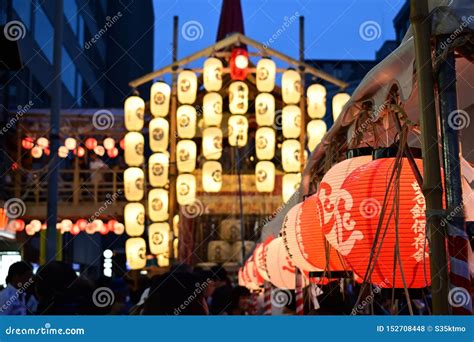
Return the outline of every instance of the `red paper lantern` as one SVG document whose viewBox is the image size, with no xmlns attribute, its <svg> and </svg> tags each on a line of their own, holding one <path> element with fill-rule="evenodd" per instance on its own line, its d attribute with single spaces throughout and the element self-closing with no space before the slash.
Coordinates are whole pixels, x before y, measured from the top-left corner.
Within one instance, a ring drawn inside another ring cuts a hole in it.
<svg viewBox="0 0 474 342">
<path fill-rule="evenodd" d="M 125 150 L 125 142 L 123 138 L 119 141 L 119 145 L 122 150 Z"/>
<path fill-rule="evenodd" d="M 263 285 L 264 281 L 264 280 L 260 275 L 258 272 L 255 264 L 253 254 L 247 261 L 244 268 L 247 274 L 247 279 L 249 279 L 248 286 L 249 289 L 253 290 L 257 290 Z"/>
<path fill-rule="evenodd" d="M 34 144 L 34 142 L 33 138 L 29 137 L 24 137 L 26 138 L 22 139 L 22 146 L 23 148 L 28 150 L 33 148 Z"/>
<path fill-rule="evenodd" d="M 94 138 L 89 138 L 85 140 L 85 145 L 87 149 L 92 150 L 98 145 L 96 144 L 98 144 L 96 139 Z"/>
<path fill-rule="evenodd" d="M 111 148 L 113 149 L 109 149 L 107 150 L 107 154 L 110 158 L 114 158 L 117 157 L 119 152 L 117 148 L 115 147 Z"/>
<path fill-rule="evenodd" d="M 74 152 L 75 152 L 75 154 L 79 157 L 83 157 L 85 154 L 85 149 L 81 146 L 80 146 L 76 148 Z"/>
<path fill-rule="evenodd" d="M 283 289 L 288 289 L 292 290 L 295 289 L 295 268 L 285 248 L 282 237 L 278 237 L 271 241 L 265 248 L 265 266 L 271 283 L 276 287 Z"/>
<path fill-rule="evenodd" d="M 80 230 L 80 231 L 84 231 L 88 223 L 85 219 L 78 219 L 76 222 L 76 224 Z"/>
<path fill-rule="evenodd" d="M 24 220 L 19 219 L 15 219 L 14 222 L 14 229 L 16 232 L 20 232 L 24 230 L 25 228 L 25 224 Z"/>
<path fill-rule="evenodd" d="M 408 161 L 403 160 L 400 175 L 399 183 L 396 187 L 396 177 L 391 178 L 395 162 L 395 158 L 385 158 L 373 161 L 354 170 L 343 183 L 339 211 L 344 214 L 345 225 L 338 221 L 337 235 L 341 237 L 340 251 L 350 266 L 358 276 L 365 277 L 369 264 L 369 256 L 374 245 L 378 255 L 377 260 L 369 265 L 374 270 L 367 280 L 380 287 L 387 287 L 404 288 L 404 283 L 402 277 L 402 272 L 407 288 L 422 288 L 430 285 L 429 249 L 426 237 L 425 199 L 420 187 L 415 178 Z M 375 240 L 383 203 L 388 188 L 388 193 L 384 214 L 379 235 Z M 396 208 L 397 196 L 399 200 L 398 219 L 398 233 L 396 227 Z M 423 170 L 422 162 L 417 160 L 418 169 Z M 397 243 L 399 258 L 395 257 Z"/>
<path fill-rule="evenodd" d="M 73 224 L 69 232 L 72 235 L 77 235 L 79 234 L 81 230 L 76 222 L 75 224 Z"/>
<path fill-rule="evenodd" d="M 265 248 L 273 239 L 274 238 L 270 236 L 264 242 L 257 245 L 254 251 L 253 256 L 256 269 L 259 274 L 259 276 L 265 280 L 265 281 L 269 281 L 269 279 L 265 266 Z"/>
<path fill-rule="evenodd" d="M 247 76 L 248 70 L 248 54 L 246 49 L 240 48 L 233 48 L 229 64 L 231 78 L 234 80 L 245 80 Z"/>
</svg>

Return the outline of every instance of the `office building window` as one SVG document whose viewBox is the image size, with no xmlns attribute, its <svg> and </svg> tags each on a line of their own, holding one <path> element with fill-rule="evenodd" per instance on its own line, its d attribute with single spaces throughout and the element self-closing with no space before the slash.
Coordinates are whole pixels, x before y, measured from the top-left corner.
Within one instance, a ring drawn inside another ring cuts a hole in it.
<svg viewBox="0 0 474 342">
<path fill-rule="evenodd" d="M 69 24 L 74 33 L 77 34 L 78 11 L 77 5 L 75 0 L 69 0 L 64 3 L 64 14 L 66 18 L 66 20 Z"/>
<path fill-rule="evenodd" d="M 31 14 L 31 1 L 29 0 L 16 0 L 14 1 L 13 2 L 13 7 L 15 11 L 21 20 L 24 25 L 29 29 L 30 28 Z"/>
<path fill-rule="evenodd" d="M 61 78 L 66 87 L 69 91 L 72 96 L 74 96 L 75 92 L 75 82 L 76 68 L 70 56 L 67 52 L 65 48 L 63 46 L 62 51 L 62 63 L 61 67 L 62 71 L 61 74 Z"/>
<path fill-rule="evenodd" d="M 34 37 L 41 49 L 44 54 L 52 65 L 53 62 L 53 48 L 54 32 L 53 27 L 50 21 L 47 17 L 40 5 L 36 9 L 35 14 Z"/>
</svg>

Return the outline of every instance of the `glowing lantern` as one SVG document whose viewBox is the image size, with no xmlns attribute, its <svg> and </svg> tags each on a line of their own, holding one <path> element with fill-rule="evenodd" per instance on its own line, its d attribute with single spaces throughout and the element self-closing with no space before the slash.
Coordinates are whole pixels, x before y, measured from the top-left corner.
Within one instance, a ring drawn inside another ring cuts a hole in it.
<svg viewBox="0 0 474 342">
<path fill-rule="evenodd" d="M 152 189 L 148 194 L 148 215 L 151 221 L 158 222 L 167 220 L 169 216 L 168 211 L 168 202 L 169 204 L 168 195 L 168 191 L 163 189 Z"/>
<path fill-rule="evenodd" d="M 164 82 L 155 82 L 152 86 L 150 92 L 150 110 L 151 114 L 155 117 L 164 117 L 168 115 L 170 103 L 170 98 L 171 90 L 169 85 Z"/>
<path fill-rule="evenodd" d="M 159 267 L 169 267 L 170 262 L 169 261 L 169 256 L 166 254 L 161 254 L 157 256 L 157 262 Z"/>
<path fill-rule="evenodd" d="M 39 232 L 41 229 L 41 222 L 39 220 L 35 219 L 31 221 L 30 220 L 29 226 L 30 224 L 31 228 L 34 232 Z"/>
<path fill-rule="evenodd" d="M 283 136 L 288 139 L 289 138 L 296 138 L 300 136 L 301 132 L 301 111 L 299 107 L 295 105 L 288 105 L 283 108 L 282 113 L 282 126 Z"/>
<path fill-rule="evenodd" d="M 208 93 L 204 95 L 203 102 L 203 117 L 205 126 L 220 126 L 222 119 L 222 113 L 223 103 L 222 96 L 218 93 L 212 92 L 214 93 Z"/>
<path fill-rule="evenodd" d="M 180 72 L 178 76 L 178 93 L 177 91 L 178 101 L 182 104 L 192 104 L 195 102 L 197 93 L 197 78 L 196 74 L 192 71 L 188 70 L 183 70 L 185 71 Z"/>
<path fill-rule="evenodd" d="M 166 253 L 167 255 L 169 250 L 170 228 L 168 223 L 154 223 L 149 226 L 148 231 L 148 236 L 150 252 L 155 255 Z"/>
<path fill-rule="evenodd" d="M 114 148 L 107 150 L 107 154 L 110 158 L 114 158 L 117 157 L 119 152 L 117 148 L 115 146 Z"/>
<path fill-rule="evenodd" d="M 58 156 L 61 158 L 66 158 L 68 156 L 69 152 L 69 150 L 64 146 L 60 146 L 58 150 Z"/>
<path fill-rule="evenodd" d="M 196 193 L 196 179 L 194 175 L 190 174 L 182 174 L 178 175 L 176 184 L 177 184 L 176 188 L 177 194 L 177 200 L 180 205 L 189 205 L 195 203 Z"/>
<path fill-rule="evenodd" d="M 261 93 L 256 96 L 255 103 L 256 119 L 258 126 L 271 126 L 274 124 L 275 116 L 275 100 L 272 94 L 266 93 Z"/>
<path fill-rule="evenodd" d="M 269 160 L 273 158 L 275 153 L 275 143 L 276 141 L 275 132 L 272 128 L 266 127 L 262 127 L 257 130 L 255 139 L 256 155 L 258 159 L 263 160 Z"/>
<path fill-rule="evenodd" d="M 144 161 L 144 138 L 142 134 L 137 132 L 130 132 L 125 135 L 125 150 L 124 154 L 125 158 L 125 163 L 130 166 L 140 166 Z"/>
<path fill-rule="evenodd" d="M 173 241 L 173 251 L 175 258 L 178 258 L 179 254 L 179 239 L 177 238 L 176 237 Z"/>
<path fill-rule="evenodd" d="M 228 138 L 230 146 L 237 146 L 242 147 L 247 144 L 248 136 L 248 122 L 247 118 L 241 115 L 234 115 L 229 117 L 228 124 Z"/>
<path fill-rule="evenodd" d="M 32 236 L 36 233 L 35 232 L 32 226 L 30 225 L 32 224 L 29 224 L 25 226 L 25 231 L 28 236 Z"/>
<path fill-rule="evenodd" d="M 257 89 L 261 92 L 269 92 L 273 91 L 275 85 L 276 67 L 275 62 L 268 58 L 263 58 L 257 63 L 256 72 L 256 83 Z"/>
<path fill-rule="evenodd" d="M 77 143 L 76 139 L 72 138 L 73 137 L 69 137 L 65 139 L 65 144 L 66 148 L 71 151 L 75 149 L 77 145 Z"/>
<path fill-rule="evenodd" d="M 160 118 L 155 118 L 150 121 L 149 126 L 149 133 L 150 149 L 154 152 L 163 152 L 167 151 L 168 147 L 169 135 L 169 123 L 166 119 Z"/>
<path fill-rule="evenodd" d="M 85 149 L 81 146 L 77 147 L 77 148 L 75 152 L 78 157 L 82 158 L 85 154 Z"/>
<path fill-rule="evenodd" d="M 127 168 L 124 172 L 124 186 L 125 198 L 129 201 L 139 201 L 143 199 L 144 193 L 144 173 L 142 169 L 136 167 Z"/>
<path fill-rule="evenodd" d="M 114 226 L 114 228 L 113 232 L 117 235 L 122 235 L 124 233 L 125 229 L 125 228 L 124 224 L 120 223 L 116 223 Z"/>
<path fill-rule="evenodd" d="M 177 133 L 180 138 L 185 138 L 190 139 L 194 137 L 196 132 L 196 110 L 193 106 L 187 105 L 181 105 L 177 110 Z"/>
<path fill-rule="evenodd" d="M 296 172 L 300 171 L 301 166 L 300 157 L 300 142 L 297 140 L 291 139 L 289 140 L 285 140 L 282 144 L 281 153 L 282 161 L 282 165 L 285 172 Z"/>
<path fill-rule="evenodd" d="M 326 112 L 326 89 L 323 85 L 319 84 L 314 84 L 309 86 L 307 90 L 307 111 L 310 118 L 315 119 L 322 119 Z"/>
<path fill-rule="evenodd" d="M 296 104 L 300 101 L 301 91 L 301 78 L 299 73 L 292 69 L 289 69 L 282 74 L 282 97 L 283 101 L 287 104 Z"/>
<path fill-rule="evenodd" d="M 87 234 L 94 234 L 96 232 L 95 227 L 96 226 L 91 223 L 87 223 L 87 224 L 85 228 L 86 229 L 84 229 Z"/>
<path fill-rule="evenodd" d="M 78 235 L 80 232 L 81 231 L 77 224 L 73 224 L 69 232 L 72 235 Z"/>
<path fill-rule="evenodd" d="M 151 186 L 156 187 L 164 187 L 168 182 L 169 158 L 168 153 L 156 153 L 151 155 L 149 159 L 148 166 L 148 178 Z"/>
<path fill-rule="evenodd" d="M 285 248 L 282 237 L 279 237 L 272 240 L 265 248 L 265 266 L 270 281 L 274 286 L 278 288 L 291 290 L 295 289 L 295 268 Z"/>
<path fill-rule="evenodd" d="M 144 268 L 146 265 L 146 243 L 144 239 L 139 237 L 134 237 L 136 238 L 131 238 L 127 239 L 125 246 L 126 256 L 128 266 L 133 270 L 138 269 Z"/>
<path fill-rule="evenodd" d="M 32 138 L 28 137 L 27 137 L 23 139 L 22 140 L 22 147 L 25 149 L 32 149 L 34 145 L 34 140 Z"/>
<path fill-rule="evenodd" d="M 103 156 L 105 153 L 105 148 L 103 146 L 99 145 L 94 148 L 94 153 L 98 155 L 99 156 Z"/>
<path fill-rule="evenodd" d="M 115 140 L 113 138 L 109 137 L 103 140 L 103 145 L 106 150 L 109 150 L 114 148 L 115 146 Z"/>
<path fill-rule="evenodd" d="M 137 96 L 130 96 L 125 100 L 124 107 L 125 126 L 128 131 L 141 131 L 144 125 L 145 103 L 143 99 Z"/>
<path fill-rule="evenodd" d="M 138 236 L 142 235 L 144 231 L 145 217 L 145 210 L 144 206 L 140 203 L 127 203 L 124 209 L 124 213 L 125 229 L 127 234 L 131 236 Z"/>
<path fill-rule="evenodd" d="M 84 231 L 87 225 L 87 221 L 84 219 L 80 219 L 76 221 L 76 224 L 81 231 Z"/>
<path fill-rule="evenodd" d="M 114 232 L 115 228 L 115 225 L 118 224 L 118 221 L 113 219 L 111 220 L 109 220 L 106 225 L 107 225 L 108 229 L 110 232 Z"/>
<path fill-rule="evenodd" d="M 344 222 L 338 222 L 339 250 L 349 265 L 358 276 L 364 277 L 369 267 L 374 270 L 367 280 L 382 287 L 404 288 L 404 279 L 408 288 L 422 288 L 430 285 L 429 249 L 426 234 L 425 199 L 421 189 L 414 176 L 408 161 L 404 159 L 401 166 L 400 177 L 396 185 L 391 177 L 395 162 L 395 158 L 386 158 L 373 161 L 354 170 L 343 183 L 339 195 L 345 203 L 344 214 Z M 378 254 L 377 259 L 373 261 L 367 257 L 371 252 L 374 247 Z M 424 170 L 421 160 L 415 160 L 419 170 Z M 384 216 L 381 217 L 382 207 L 386 195 L 386 204 Z M 380 221 L 381 226 L 380 234 L 377 229 Z M 396 209 L 399 201 L 399 211 Z"/>
<path fill-rule="evenodd" d="M 37 159 L 42 157 L 43 154 L 43 150 L 39 147 L 38 146 L 34 146 L 31 150 L 31 153 L 32 157 Z"/>
<path fill-rule="evenodd" d="M 125 148 L 125 142 L 123 138 L 121 140 L 120 138 L 119 145 L 122 150 L 126 149 Z"/>
<path fill-rule="evenodd" d="M 268 161 L 261 161 L 257 163 L 255 171 L 256 181 L 256 188 L 258 192 L 273 192 L 275 183 L 275 166 L 272 162 Z"/>
<path fill-rule="evenodd" d="M 231 256 L 231 248 L 230 244 L 226 241 L 218 240 L 214 241 L 210 241 L 208 244 L 208 261 L 210 262 L 219 263 L 223 263 L 229 261 Z"/>
<path fill-rule="evenodd" d="M 98 219 L 94 220 L 93 220 L 91 224 L 90 224 L 94 232 L 100 232 L 104 230 L 104 224 L 102 220 Z"/>
<path fill-rule="evenodd" d="M 181 174 L 186 172 L 190 173 L 194 171 L 196 163 L 197 153 L 197 147 L 195 142 L 191 140 L 182 140 L 177 143 L 176 148 L 177 169 Z"/>
<path fill-rule="evenodd" d="M 324 121 L 320 120 L 312 120 L 308 123 L 307 128 L 308 143 L 307 144 L 310 151 L 312 152 L 321 141 L 325 134 L 326 134 L 327 128 L 326 124 Z"/>
<path fill-rule="evenodd" d="M 25 228 L 25 221 L 20 219 L 15 219 L 14 222 L 14 229 L 16 232 L 20 232 L 24 230 Z"/>
<path fill-rule="evenodd" d="M 50 147 L 49 146 L 49 141 L 48 139 L 44 137 L 37 138 L 36 145 L 42 149 Z"/>
<path fill-rule="evenodd" d="M 301 180 L 301 174 L 297 173 L 289 173 L 291 174 L 286 174 L 283 176 L 282 183 L 282 194 L 283 202 L 287 202 L 294 194 L 299 188 Z"/>
<path fill-rule="evenodd" d="M 212 57 L 207 59 L 204 63 L 203 79 L 204 87 L 208 92 L 215 91 L 219 91 L 222 86 L 222 73 L 223 65 L 221 60 Z"/>
<path fill-rule="evenodd" d="M 206 159 L 211 160 L 216 160 L 221 158 L 222 152 L 222 142 L 223 134 L 221 129 L 216 127 L 210 127 L 203 130 L 202 147 L 203 155 Z"/>
<path fill-rule="evenodd" d="M 69 232 L 71 229 L 73 225 L 73 222 L 71 220 L 67 219 L 63 219 L 60 224 L 61 226 L 61 231 L 62 233 Z"/>
<path fill-rule="evenodd" d="M 247 287 L 251 290 L 256 290 L 260 289 L 260 286 L 263 285 L 263 280 L 257 271 L 254 260 L 252 255 L 246 262 L 243 269 L 244 273 L 244 277 L 246 278 L 246 283 Z"/>
<path fill-rule="evenodd" d="M 203 164 L 202 169 L 202 184 L 204 192 L 220 192 L 222 185 L 222 166 L 219 162 L 215 161 L 208 161 Z"/>
<path fill-rule="evenodd" d="M 233 48 L 229 64 L 231 78 L 234 80 L 239 80 L 241 81 L 246 79 L 248 71 L 247 69 L 248 65 L 248 54 L 246 50 L 242 48 Z"/>
<path fill-rule="evenodd" d="M 333 118 L 334 122 L 336 121 L 343 109 L 345 105 L 349 100 L 350 99 L 350 95 L 346 93 L 338 93 L 340 94 L 336 94 L 333 98 L 332 105 Z"/>
<path fill-rule="evenodd" d="M 174 237 L 179 237 L 179 216 L 177 213 L 173 218 L 173 233 Z"/>
<path fill-rule="evenodd" d="M 94 150 L 94 149 L 97 145 L 98 144 L 96 139 L 94 138 L 88 138 L 87 140 L 86 138 L 85 144 L 86 148 L 90 150 Z"/>
<path fill-rule="evenodd" d="M 265 267 L 265 247 L 271 240 L 267 241 L 269 242 L 261 243 L 257 244 L 253 254 L 254 263 L 255 263 L 256 270 L 259 274 L 260 277 L 269 282 L 269 278 Z"/>
<path fill-rule="evenodd" d="M 232 82 L 229 87 L 229 109 L 232 114 L 245 114 L 248 109 L 248 98 L 249 90 L 247 84 L 243 82 L 238 81 L 236 82 Z"/>
</svg>

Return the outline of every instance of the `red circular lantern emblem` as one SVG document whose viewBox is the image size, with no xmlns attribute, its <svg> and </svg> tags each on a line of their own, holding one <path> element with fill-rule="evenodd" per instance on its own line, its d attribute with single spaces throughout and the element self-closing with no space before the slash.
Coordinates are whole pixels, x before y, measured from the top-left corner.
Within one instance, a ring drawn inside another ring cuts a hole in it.
<svg viewBox="0 0 474 342">
<path fill-rule="evenodd" d="M 240 80 L 242 81 L 246 79 L 248 71 L 248 54 L 246 49 L 240 48 L 233 48 L 229 64 L 231 78 L 234 80 Z"/>
</svg>

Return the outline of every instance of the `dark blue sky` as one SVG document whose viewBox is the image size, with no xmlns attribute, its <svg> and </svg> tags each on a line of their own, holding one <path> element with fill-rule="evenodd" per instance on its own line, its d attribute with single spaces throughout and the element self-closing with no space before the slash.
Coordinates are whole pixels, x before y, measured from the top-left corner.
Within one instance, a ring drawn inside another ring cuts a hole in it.
<svg viewBox="0 0 474 342">
<path fill-rule="evenodd" d="M 325 59 L 374 59 L 376 50 L 387 40 L 395 37 L 393 19 L 406 0 L 241 0 L 244 17 L 245 35 L 263 43 L 267 41 L 280 29 L 286 28 L 270 46 L 296 58 L 298 53 L 298 21 L 291 22 L 291 16 L 300 15 L 305 16 L 306 34 L 306 58 Z M 222 0 L 155 0 L 155 69 L 171 63 L 172 19 L 175 14 L 179 16 L 180 26 L 178 58 L 182 58 L 214 43 L 215 41 Z M 285 20 L 289 25 L 285 27 Z"/>
</svg>

